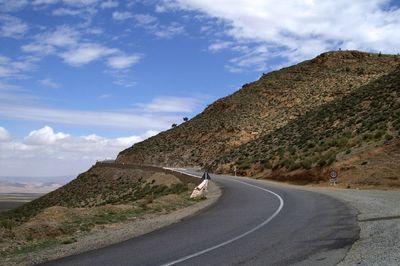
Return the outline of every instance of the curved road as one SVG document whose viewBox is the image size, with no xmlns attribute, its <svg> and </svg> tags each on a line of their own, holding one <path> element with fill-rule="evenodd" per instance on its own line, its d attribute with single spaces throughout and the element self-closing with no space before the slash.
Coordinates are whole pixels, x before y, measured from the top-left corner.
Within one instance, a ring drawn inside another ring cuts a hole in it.
<svg viewBox="0 0 400 266">
<path fill-rule="evenodd" d="M 218 203 L 196 215 L 180 222 L 142 236 L 103 248 L 49 262 L 45 265 L 154 265 L 307 265 L 335 265 L 341 261 L 352 244 L 358 238 L 359 230 L 353 210 L 339 200 L 320 194 L 286 187 L 252 179 L 221 176 L 211 176 L 222 187 L 223 193 Z"/>
</svg>

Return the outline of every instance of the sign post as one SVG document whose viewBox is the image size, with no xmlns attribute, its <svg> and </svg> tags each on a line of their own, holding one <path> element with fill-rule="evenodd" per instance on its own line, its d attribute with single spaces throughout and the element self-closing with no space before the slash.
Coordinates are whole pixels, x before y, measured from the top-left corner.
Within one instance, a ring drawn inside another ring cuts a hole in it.
<svg viewBox="0 0 400 266">
<path fill-rule="evenodd" d="M 330 179 L 330 185 L 332 185 L 336 186 L 338 175 L 337 171 L 333 169 L 332 170 L 331 169 L 329 173 Z"/>
<path fill-rule="evenodd" d="M 234 175 L 236 178 L 237 174 L 237 168 L 238 167 L 234 166 Z"/>
</svg>

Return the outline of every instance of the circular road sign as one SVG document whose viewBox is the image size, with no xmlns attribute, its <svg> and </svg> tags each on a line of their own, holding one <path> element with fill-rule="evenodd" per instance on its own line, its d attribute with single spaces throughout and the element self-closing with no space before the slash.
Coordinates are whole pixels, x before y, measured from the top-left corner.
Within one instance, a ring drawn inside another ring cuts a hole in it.
<svg viewBox="0 0 400 266">
<path fill-rule="evenodd" d="M 331 170 L 329 174 L 332 179 L 338 178 L 337 177 L 338 175 L 336 170 Z"/>
</svg>

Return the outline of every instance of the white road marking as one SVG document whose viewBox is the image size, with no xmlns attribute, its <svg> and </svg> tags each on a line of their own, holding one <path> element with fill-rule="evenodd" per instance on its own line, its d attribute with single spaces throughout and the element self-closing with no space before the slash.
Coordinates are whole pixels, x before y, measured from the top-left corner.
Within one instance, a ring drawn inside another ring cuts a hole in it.
<svg viewBox="0 0 400 266">
<path fill-rule="evenodd" d="M 260 224 L 244 233 L 224 242 L 203 250 L 184 257 L 174 261 L 163 264 L 163 266 L 168 266 L 176 264 L 187 260 L 201 255 L 214 250 L 238 240 L 250 234 L 264 226 L 277 216 L 282 209 L 284 205 L 284 202 L 281 196 L 276 193 L 272 191 L 259 186 L 254 185 L 249 183 L 237 180 L 232 178 L 231 180 L 252 187 L 259 189 L 272 194 L 278 198 L 280 203 L 280 204 L 277 210 L 268 218 Z"/>
</svg>

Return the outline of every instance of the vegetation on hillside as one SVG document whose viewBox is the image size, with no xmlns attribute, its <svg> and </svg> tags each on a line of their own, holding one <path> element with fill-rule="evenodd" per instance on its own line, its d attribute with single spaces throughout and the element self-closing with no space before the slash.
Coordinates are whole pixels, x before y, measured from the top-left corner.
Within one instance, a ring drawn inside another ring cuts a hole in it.
<svg viewBox="0 0 400 266">
<path fill-rule="evenodd" d="M 290 122 L 286 125 L 254 141 L 241 146 L 227 154 L 223 155 L 213 163 L 213 167 L 223 172 L 228 171 L 236 165 L 239 171 L 253 175 L 269 170 L 268 177 L 274 177 L 274 171 L 278 172 L 282 179 L 282 170 L 288 172 L 300 169 L 308 170 L 317 167 L 322 168 L 335 163 L 339 155 L 349 154 L 363 146 L 381 146 L 386 143 L 398 140 L 400 132 L 400 66 L 392 72 L 378 79 L 358 88 L 344 97 L 323 105 Z"/>
</svg>

